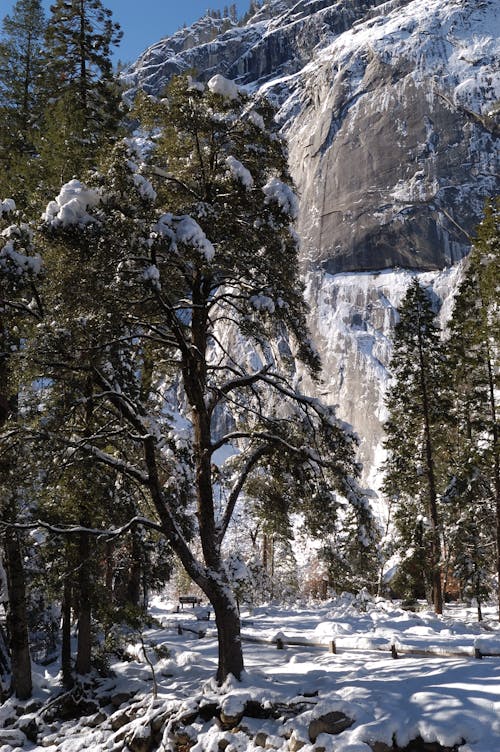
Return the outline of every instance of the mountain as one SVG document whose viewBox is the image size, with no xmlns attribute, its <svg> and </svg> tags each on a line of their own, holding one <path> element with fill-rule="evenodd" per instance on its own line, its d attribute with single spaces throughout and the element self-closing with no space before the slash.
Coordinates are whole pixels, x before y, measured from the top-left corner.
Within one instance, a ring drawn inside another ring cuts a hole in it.
<svg viewBox="0 0 500 752">
<path fill-rule="evenodd" d="M 220 72 L 257 96 L 265 94 L 275 102 L 283 133 L 288 140 L 291 169 L 300 198 L 299 230 L 303 273 L 311 306 L 311 326 L 325 365 L 323 395 L 339 405 L 339 412 L 363 437 L 362 455 L 368 475 L 378 462 L 383 414 L 383 394 L 396 308 L 412 275 L 419 272 L 440 298 L 449 300 L 458 271 L 450 268 L 467 254 L 487 196 L 500 192 L 500 12 L 497 0 L 362 0 L 268 0 L 245 24 L 222 27 L 221 19 L 206 18 L 149 48 L 123 76 L 131 93 L 140 88 L 158 95 L 173 74 L 194 69 L 203 81 Z"/>
</svg>

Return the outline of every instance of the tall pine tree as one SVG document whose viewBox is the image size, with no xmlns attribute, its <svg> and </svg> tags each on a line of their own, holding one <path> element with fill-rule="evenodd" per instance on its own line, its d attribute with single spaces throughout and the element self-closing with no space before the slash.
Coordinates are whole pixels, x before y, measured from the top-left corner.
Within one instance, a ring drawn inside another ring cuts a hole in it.
<svg viewBox="0 0 500 752">
<path fill-rule="evenodd" d="M 443 601 L 440 566 L 441 550 L 441 531 L 438 506 L 439 455 L 443 410 L 441 380 L 443 358 L 441 341 L 430 299 L 416 277 L 412 282 L 398 311 L 400 318 L 395 328 L 393 344 L 393 355 L 390 366 L 393 380 L 386 399 L 389 416 L 385 426 L 386 435 L 385 446 L 388 454 L 385 466 L 384 493 L 396 502 L 396 521 L 404 548 L 412 547 L 412 563 L 421 582 L 426 582 L 436 613 L 442 613 Z"/>
<path fill-rule="evenodd" d="M 96 153 L 115 136 L 120 117 L 120 92 L 114 77 L 111 56 L 112 48 L 120 43 L 122 33 L 118 24 L 113 22 L 111 11 L 99 0 L 58 0 L 51 7 L 51 14 L 47 25 L 44 86 L 48 103 L 44 115 L 44 126 L 40 143 L 40 151 L 46 182 L 53 190 L 76 174 L 81 175 L 85 169 L 96 166 Z"/>
<path fill-rule="evenodd" d="M 500 199 L 487 207 L 484 219 L 479 227 L 472 251 L 466 261 L 464 275 L 455 298 L 448 344 L 448 379 L 452 396 L 448 428 L 453 438 L 450 448 L 449 485 L 445 498 L 450 500 L 455 511 L 453 524 L 463 530 L 466 519 L 468 536 L 459 535 L 457 539 L 458 548 L 454 553 L 461 563 L 462 577 L 469 572 L 474 584 L 472 591 L 478 600 L 488 592 L 488 572 L 486 551 L 494 545 L 497 552 L 495 570 L 500 577 L 500 461 L 498 414 L 500 319 L 498 305 L 498 280 L 500 276 Z M 467 542 L 465 549 L 460 545 Z"/>
<path fill-rule="evenodd" d="M 335 418 L 334 410 L 295 390 L 292 350 L 284 345 L 285 333 L 296 357 L 316 376 L 321 364 L 307 337 L 306 311 L 297 269 L 297 244 L 291 225 L 297 201 L 290 187 L 284 146 L 276 135 L 272 109 L 263 102 L 253 106 L 234 84 L 216 75 L 206 88 L 183 78 L 172 82 L 165 102 L 147 102 L 151 124 L 162 133 L 146 166 L 125 146 L 116 150 L 111 165 L 92 191 L 73 180 L 48 207 L 44 217 L 47 242 L 58 247 L 47 267 L 59 266 L 62 273 L 52 292 L 58 324 L 51 320 L 37 332 L 44 342 L 46 376 L 53 387 L 72 373 L 81 379 L 80 398 L 68 406 L 68 420 L 57 438 L 64 453 L 73 448 L 134 480 L 149 496 L 155 511 L 155 522 L 193 580 L 214 606 L 219 640 L 218 680 L 241 675 L 243 664 L 239 617 L 225 567 L 223 543 L 238 500 L 258 465 L 264 473 L 272 456 L 307 480 L 307 498 L 303 498 L 305 517 L 333 530 L 340 495 L 353 504 L 363 504 L 356 481 L 355 440 Z M 222 494 L 213 471 L 217 453 L 231 453 L 237 441 L 239 462 Z M 88 400 L 83 388 L 85 374 L 92 380 L 93 432 L 88 435 L 73 418 Z M 241 351 L 255 356 L 234 358 L 227 336 L 241 343 Z M 78 279 L 80 292 L 77 316 L 70 281 Z M 232 416 L 221 436 L 220 415 Z M 156 192 L 143 173 L 157 180 Z"/>
<path fill-rule="evenodd" d="M 33 190 L 36 180 L 34 140 L 42 109 L 41 82 L 43 67 L 43 42 L 45 30 L 45 17 L 41 0 L 17 0 L 10 14 L 3 19 L 0 43 L 0 160 L 2 167 L 0 174 L 0 195 L 11 195 L 20 205 L 27 203 L 29 194 Z"/>
</svg>

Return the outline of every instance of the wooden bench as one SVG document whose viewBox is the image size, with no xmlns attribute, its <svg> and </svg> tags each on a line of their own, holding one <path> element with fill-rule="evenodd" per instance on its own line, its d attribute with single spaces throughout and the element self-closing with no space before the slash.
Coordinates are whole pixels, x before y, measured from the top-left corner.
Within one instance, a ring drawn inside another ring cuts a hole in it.
<svg viewBox="0 0 500 752">
<path fill-rule="evenodd" d="M 178 609 L 184 610 L 184 606 L 191 604 L 193 609 L 201 604 L 201 598 L 197 596 L 189 595 L 180 595 L 179 598 L 179 605 Z"/>
</svg>

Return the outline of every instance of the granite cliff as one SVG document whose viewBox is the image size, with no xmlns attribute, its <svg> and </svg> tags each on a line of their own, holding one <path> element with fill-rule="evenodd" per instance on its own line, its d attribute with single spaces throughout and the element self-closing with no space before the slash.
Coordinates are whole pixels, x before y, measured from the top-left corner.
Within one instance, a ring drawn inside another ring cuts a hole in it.
<svg viewBox="0 0 500 752">
<path fill-rule="evenodd" d="M 324 396 L 339 404 L 340 415 L 351 422 L 363 438 L 362 455 L 368 476 L 378 462 L 384 394 L 390 350 L 389 338 L 397 306 L 412 274 L 422 274 L 425 283 L 434 287 L 441 299 L 449 299 L 456 273 L 452 267 L 466 255 L 486 198 L 500 190 L 500 8 L 497 0 L 345 0 L 268 0 L 243 26 L 222 27 L 220 20 L 206 18 L 149 48 L 124 76 L 131 92 L 140 88 L 157 95 L 173 74 L 194 69 L 203 80 L 221 72 L 257 96 L 265 94 L 274 101 L 289 147 L 290 165 L 300 198 L 299 228 L 303 271 L 311 309 L 311 328 L 322 353 L 325 369 Z"/>
</svg>

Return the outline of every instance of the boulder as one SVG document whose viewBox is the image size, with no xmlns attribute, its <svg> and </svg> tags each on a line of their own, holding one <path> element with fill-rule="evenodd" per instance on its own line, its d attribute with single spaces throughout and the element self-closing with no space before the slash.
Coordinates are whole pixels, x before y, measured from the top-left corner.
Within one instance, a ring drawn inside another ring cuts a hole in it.
<svg viewBox="0 0 500 752">
<path fill-rule="evenodd" d="M 134 727 L 134 729 L 125 736 L 125 741 L 130 751 L 131 752 L 149 752 L 152 744 L 152 730 L 149 724 L 145 725 L 139 724 Z"/>
<path fill-rule="evenodd" d="M 333 711 L 311 721 L 308 732 L 310 740 L 314 743 L 319 735 L 323 733 L 334 735 L 339 734 L 353 725 L 354 721 L 343 713 L 339 711 Z"/>
</svg>

